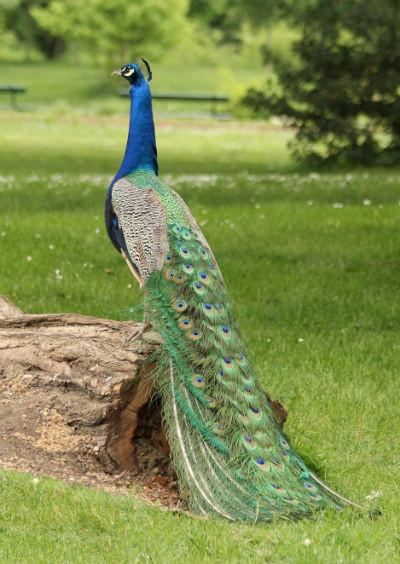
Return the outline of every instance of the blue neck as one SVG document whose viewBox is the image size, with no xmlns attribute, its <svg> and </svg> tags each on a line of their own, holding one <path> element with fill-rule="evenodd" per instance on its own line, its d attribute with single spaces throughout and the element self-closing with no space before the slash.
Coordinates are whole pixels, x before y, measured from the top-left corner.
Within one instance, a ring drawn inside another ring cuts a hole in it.
<svg viewBox="0 0 400 564">
<path fill-rule="evenodd" d="M 128 138 L 124 157 L 120 167 L 112 183 L 113 184 L 120 178 L 139 169 L 148 170 L 158 174 L 157 152 L 152 107 L 152 101 L 150 89 L 147 80 L 141 79 L 139 83 L 131 86 L 130 91 L 131 104 L 130 115 L 130 124 Z"/>
</svg>

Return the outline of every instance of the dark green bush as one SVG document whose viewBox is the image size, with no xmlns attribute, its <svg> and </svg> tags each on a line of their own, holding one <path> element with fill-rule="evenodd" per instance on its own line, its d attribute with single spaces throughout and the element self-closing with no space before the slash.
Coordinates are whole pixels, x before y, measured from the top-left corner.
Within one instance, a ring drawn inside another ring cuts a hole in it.
<svg viewBox="0 0 400 564">
<path fill-rule="evenodd" d="M 251 89 L 243 101 L 262 116 L 280 115 L 298 130 L 292 148 L 297 157 L 315 160 L 344 159 L 354 162 L 391 164 L 400 162 L 400 0 L 343 0 L 336 2 L 329 0 L 313 0 L 306 7 L 291 14 L 293 23 L 299 32 L 299 39 L 293 43 L 293 60 L 290 65 L 281 61 L 269 50 L 265 50 L 265 60 L 273 64 L 280 84 L 273 92 L 263 92 Z"/>
</svg>

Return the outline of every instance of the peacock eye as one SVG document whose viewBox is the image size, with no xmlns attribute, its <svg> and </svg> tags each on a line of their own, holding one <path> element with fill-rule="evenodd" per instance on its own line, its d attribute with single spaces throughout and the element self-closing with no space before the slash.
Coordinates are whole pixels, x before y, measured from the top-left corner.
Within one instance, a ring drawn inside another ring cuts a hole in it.
<svg viewBox="0 0 400 564">
<path fill-rule="evenodd" d="M 132 76 L 134 74 L 135 70 L 133 67 L 129 67 L 128 66 L 124 67 L 122 71 L 121 71 L 124 76 Z"/>
<path fill-rule="evenodd" d="M 206 384 L 205 379 L 201 374 L 195 374 L 192 380 L 192 384 L 196 387 L 199 388 L 203 388 L 205 385 Z"/>
</svg>

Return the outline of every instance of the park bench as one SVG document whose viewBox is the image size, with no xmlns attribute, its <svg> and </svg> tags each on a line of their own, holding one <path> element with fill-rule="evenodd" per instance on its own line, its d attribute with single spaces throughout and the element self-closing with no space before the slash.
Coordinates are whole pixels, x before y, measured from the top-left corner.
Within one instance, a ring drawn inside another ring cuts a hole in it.
<svg viewBox="0 0 400 564">
<path fill-rule="evenodd" d="M 229 97 L 225 95 L 211 94 L 187 93 L 153 93 L 151 97 L 155 100 L 172 101 L 210 103 L 210 114 L 214 116 L 218 115 L 217 109 L 219 103 L 226 103 L 230 101 Z M 121 90 L 119 95 L 124 97 L 129 96 L 129 92 L 125 90 Z"/>
<path fill-rule="evenodd" d="M 18 109 L 17 100 L 17 94 L 21 94 L 26 92 L 26 87 L 13 85 L 0 85 L 0 93 L 5 93 L 10 95 L 10 103 L 12 108 L 14 109 Z"/>
</svg>

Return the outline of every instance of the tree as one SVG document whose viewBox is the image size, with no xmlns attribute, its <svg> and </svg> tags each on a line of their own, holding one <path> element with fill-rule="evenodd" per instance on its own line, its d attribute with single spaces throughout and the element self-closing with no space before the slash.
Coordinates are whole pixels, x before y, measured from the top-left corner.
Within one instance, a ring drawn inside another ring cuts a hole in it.
<svg viewBox="0 0 400 564">
<path fill-rule="evenodd" d="M 189 16 L 196 18 L 205 23 L 208 27 L 221 33 L 221 42 L 228 43 L 240 44 L 240 30 L 244 22 L 249 22 L 253 25 L 261 25 L 270 24 L 280 11 L 279 4 L 274 0 L 190 0 L 189 7 Z"/>
<path fill-rule="evenodd" d="M 62 39 L 54 34 L 54 30 L 46 30 L 39 27 L 31 14 L 31 10 L 37 7 L 45 10 L 50 0 L 0 0 L 0 12 L 3 26 L 7 31 L 11 31 L 17 40 L 25 49 L 27 59 L 29 60 L 32 50 L 36 48 L 48 59 L 53 59 L 59 55 L 64 50 L 64 43 Z"/>
<path fill-rule="evenodd" d="M 67 40 L 78 43 L 93 60 L 117 64 L 142 54 L 148 57 L 157 57 L 167 48 L 177 41 L 184 27 L 187 8 L 187 0 L 127 0 L 84 0 L 52 0 L 46 9 L 36 8 L 32 10 L 32 15 L 43 29 L 50 30 Z"/>
<path fill-rule="evenodd" d="M 285 65 L 267 49 L 263 55 L 273 63 L 279 82 L 279 92 L 268 93 L 250 90 L 245 98 L 245 103 L 260 113 L 266 115 L 282 115 L 290 123 L 298 128 L 293 148 L 297 156 L 319 160 L 343 158 L 368 163 L 373 161 L 388 162 L 400 162 L 400 51 L 398 47 L 400 39 L 400 4 L 398 0 L 368 0 L 343 0 L 336 2 L 329 0 L 310 0 L 304 9 L 291 12 L 295 26 L 300 31 L 300 39 L 293 44 L 293 62 Z"/>
</svg>

